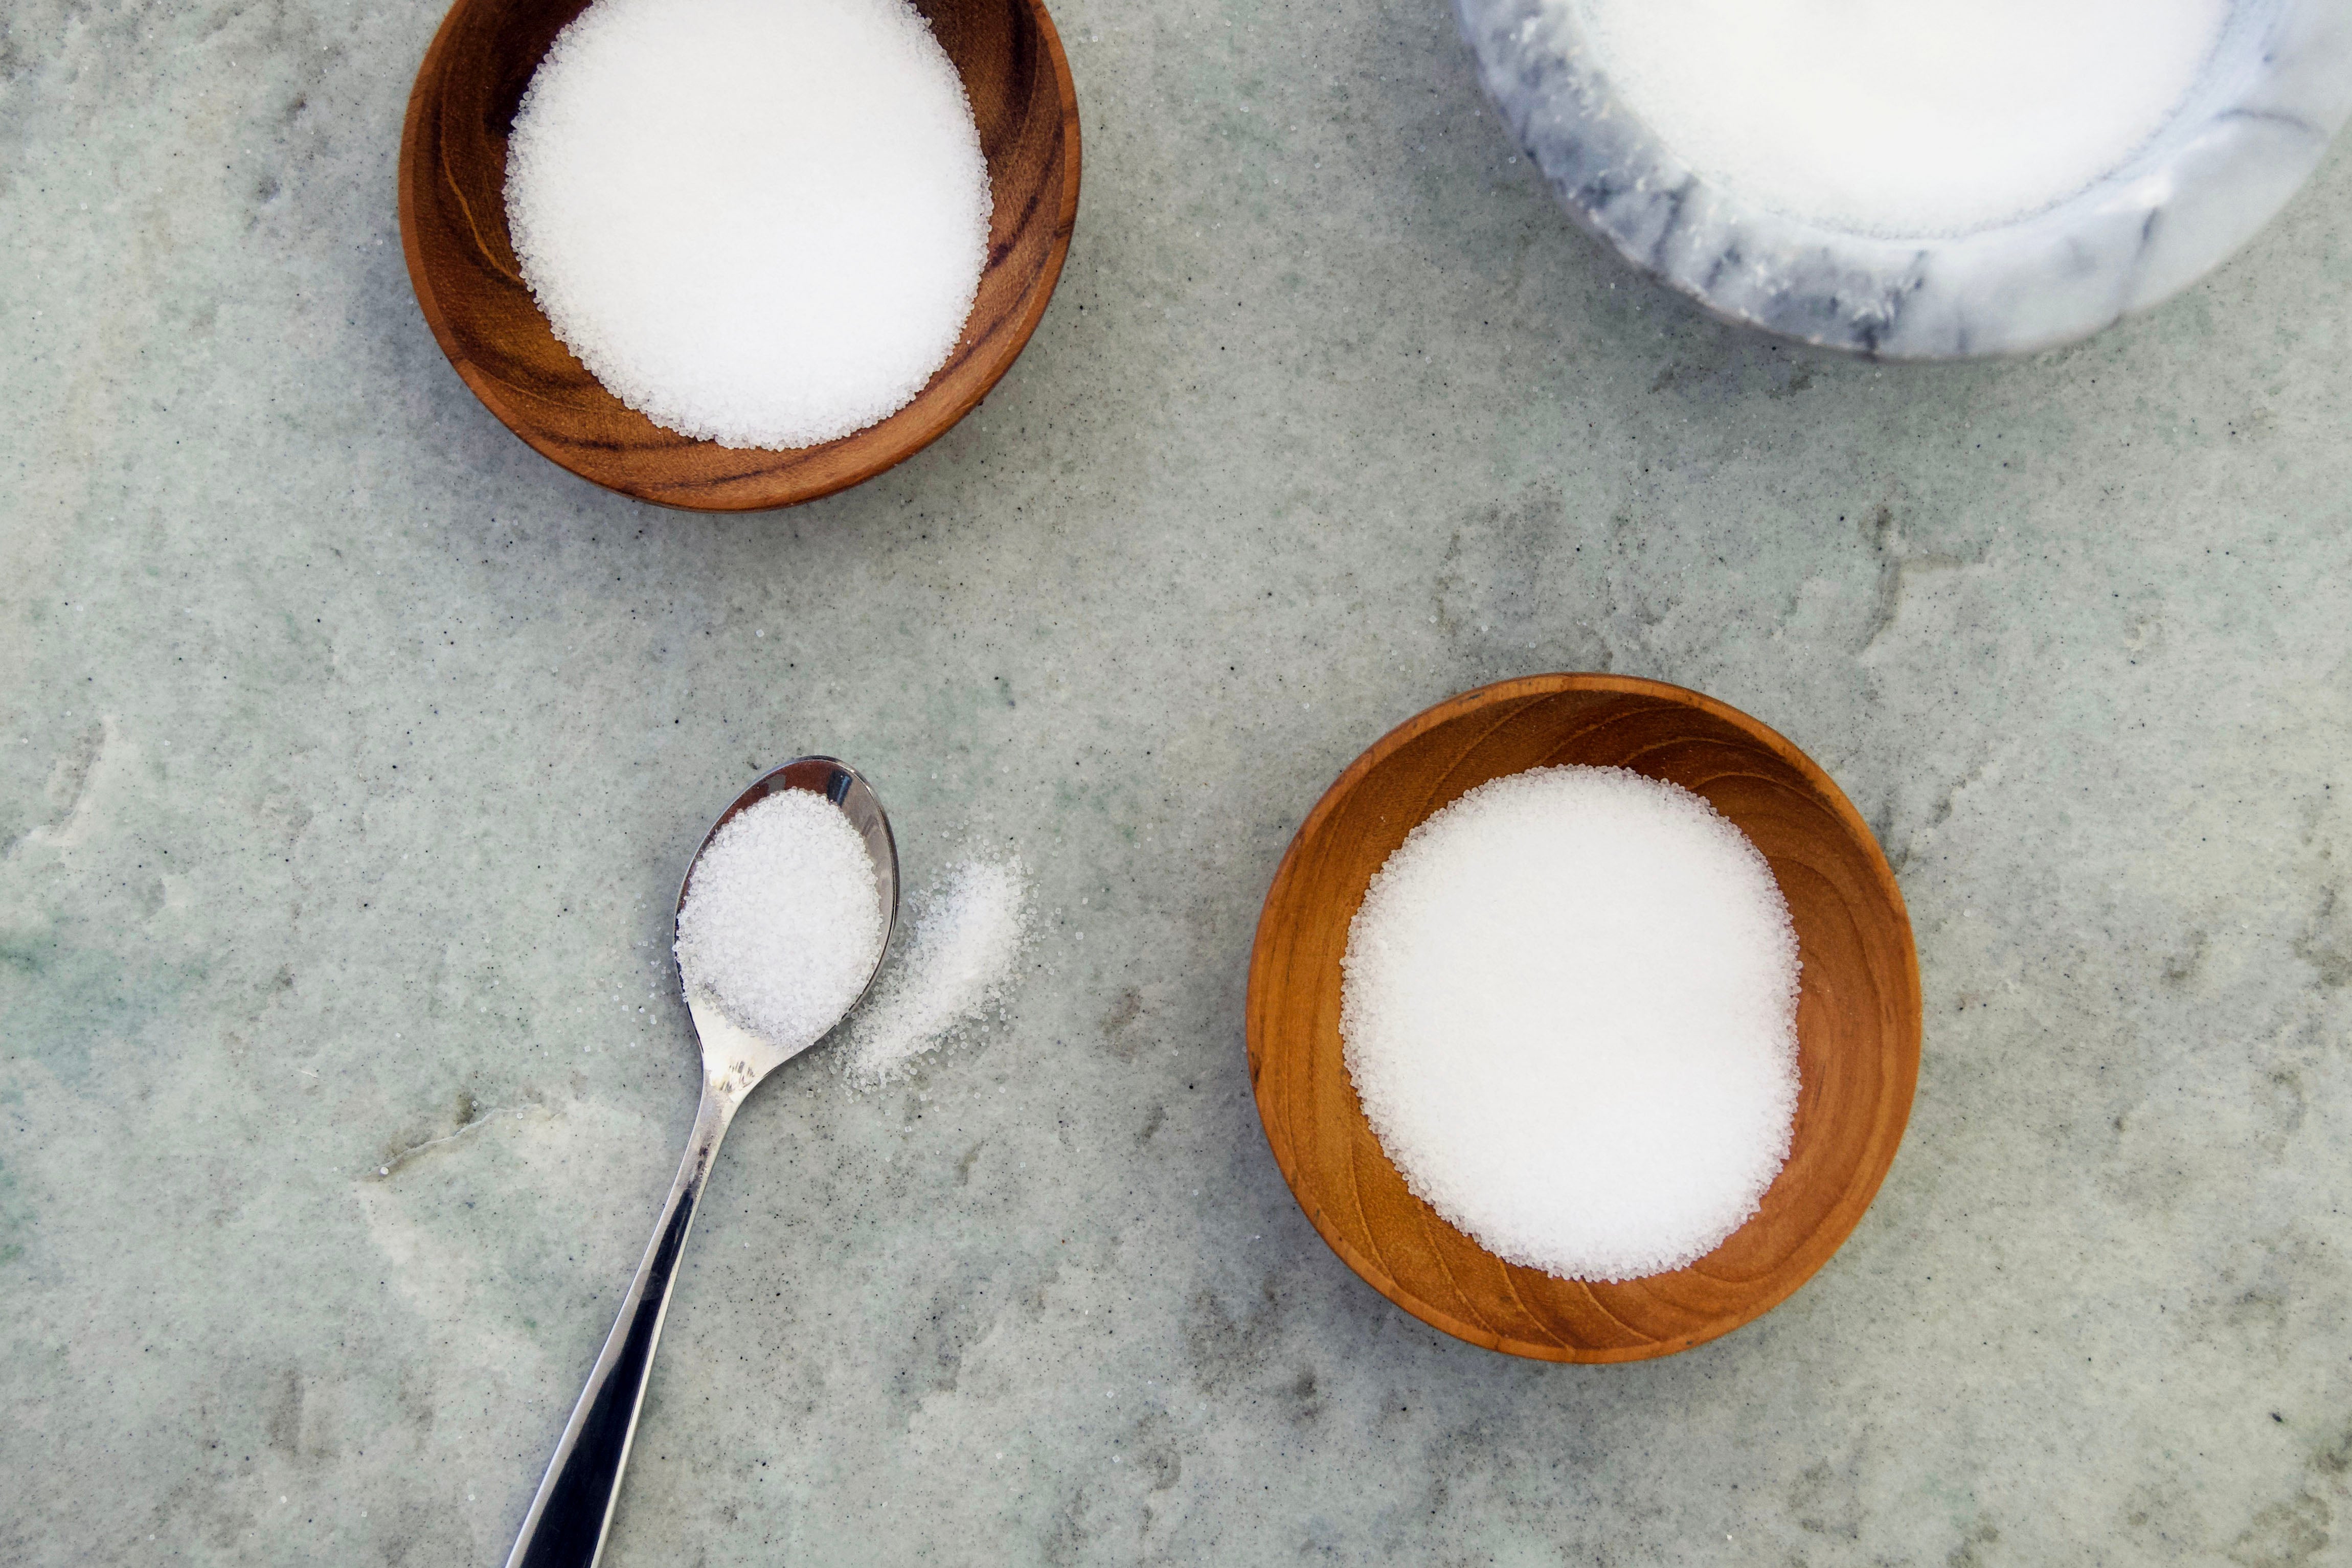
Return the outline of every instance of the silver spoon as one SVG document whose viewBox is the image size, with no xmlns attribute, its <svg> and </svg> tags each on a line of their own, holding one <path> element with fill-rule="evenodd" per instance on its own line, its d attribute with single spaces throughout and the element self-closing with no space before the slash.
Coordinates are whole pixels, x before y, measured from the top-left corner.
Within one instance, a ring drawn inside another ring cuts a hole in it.
<svg viewBox="0 0 2352 1568">
<path fill-rule="evenodd" d="M 736 1024 L 709 998 L 688 985 L 686 999 L 700 1041 L 705 1079 L 691 1138 L 650 1243 L 622 1302 L 618 1317 L 567 1423 L 507 1562 L 507 1568 L 591 1568 L 601 1555 L 680 1257 L 719 1145 L 739 1106 L 760 1081 L 799 1051 L 783 1049 Z M 698 848 L 678 892 L 681 909 L 698 859 L 723 825 L 749 806 L 780 789 L 799 789 L 822 794 L 842 809 L 863 836 L 874 863 L 886 953 L 898 905 L 898 863 L 891 829 L 879 801 L 862 775 L 834 758 L 807 756 L 767 772 L 722 812 Z"/>
</svg>

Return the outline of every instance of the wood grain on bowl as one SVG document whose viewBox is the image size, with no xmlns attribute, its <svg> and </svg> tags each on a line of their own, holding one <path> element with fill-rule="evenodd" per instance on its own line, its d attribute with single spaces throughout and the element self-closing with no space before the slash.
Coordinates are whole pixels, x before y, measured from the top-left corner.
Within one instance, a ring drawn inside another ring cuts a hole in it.
<svg viewBox="0 0 2352 1568">
<path fill-rule="evenodd" d="M 877 424 L 824 445 L 781 452 L 731 449 L 664 430 L 610 394 L 561 343 L 521 280 L 507 226 L 504 193 L 508 131 L 531 76 L 558 32 L 585 7 L 586 0 L 456 0 L 427 51 L 409 99 L 398 171 L 401 230 L 410 276 L 425 319 L 454 368 L 488 409 L 521 439 L 566 469 L 619 492 L 671 507 L 719 512 L 771 508 L 813 499 L 866 479 L 928 445 L 980 402 L 1017 357 L 1040 319 L 1058 277 L 1074 228 L 1079 182 L 1079 134 L 1075 88 L 1058 36 L 1042 0 L 914 0 L 962 78 L 975 115 L 993 196 L 989 252 L 967 328 L 947 361 L 908 406 Z"/>
<path fill-rule="evenodd" d="M 1744 714 L 1698 694 L 1649 681 L 1599 674 L 1549 674 L 1506 682 L 1451 698 L 1382 737 L 1333 783 L 1297 832 L 1269 889 L 1255 937 L 1247 998 L 1248 1065 L 1265 1131 L 1282 1173 L 1318 1232 L 1359 1275 L 1412 1314 L 1465 1341 L 1515 1354 L 1554 1361 L 1616 1362 L 1670 1354 L 1740 1327 L 1787 1298 L 1829 1258 L 1858 1222 L 1890 1166 L 1908 1115 L 1918 1068 L 1922 1002 L 1911 929 L 1892 872 L 1863 820 L 1827 775 L 1791 743 Z M 1801 1086 L 1790 1157 L 1753 1218 L 1714 1251 L 1683 1270 L 1616 1284 L 1574 1282 L 1501 1261 L 1409 1191 L 1366 1122 L 1344 1062 L 1339 1028 L 1341 964 L 1350 923 L 1371 877 L 1413 827 L 1478 784 L 1531 768 L 1559 764 L 1618 765 L 1694 789 L 1742 829 L 1766 856 L 1789 904 L 1803 965 L 1798 1022 Z"/>
</svg>

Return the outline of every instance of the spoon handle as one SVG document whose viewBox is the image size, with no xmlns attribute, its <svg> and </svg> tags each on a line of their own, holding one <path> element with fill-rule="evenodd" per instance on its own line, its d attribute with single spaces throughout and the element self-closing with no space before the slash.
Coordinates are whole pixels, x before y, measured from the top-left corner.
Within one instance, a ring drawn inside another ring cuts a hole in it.
<svg viewBox="0 0 2352 1568">
<path fill-rule="evenodd" d="M 625 1296 L 616 1321 L 566 1425 L 507 1563 L 507 1568 L 592 1568 L 601 1554 L 680 1258 L 717 1150 L 740 1100 L 705 1086 L 688 1145 L 650 1244 Z"/>
</svg>

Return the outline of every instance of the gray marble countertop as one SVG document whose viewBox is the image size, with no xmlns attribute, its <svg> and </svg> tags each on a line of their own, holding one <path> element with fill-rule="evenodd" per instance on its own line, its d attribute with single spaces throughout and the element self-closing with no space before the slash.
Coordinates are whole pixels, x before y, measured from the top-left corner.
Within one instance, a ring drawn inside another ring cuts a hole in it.
<svg viewBox="0 0 2352 1568">
<path fill-rule="evenodd" d="M 2352 1550 L 2352 156 L 2342 148 L 2254 245 L 2179 298 L 2070 351 L 2028 361 L 1898 369 L 1790 350 L 1708 320 L 1576 232 L 1487 106 L 1444 5 L 1057 6 L 1086 116 L 1086 191 L 1062 290 L 1025 356 L 981 412 L 900 469 L 798 512 L 721 520 L 657 512 L 570 479 L 505 433 L 449 371 L 412 302 L 394 226 L 393 171 L 404 94 L 439 11 L 432 0 L 112 6 L 16 0 L 0 25 L 0 1562 L 437 1565 L 499 1560 L 648 1228 L 694 1108 L 695 1058 L 663 950 L 682 855 L 754 768 L 809 749 L 856 758 L 890 802 L 913 883 L 975 846 L 1013 846 L 1035 871 L 1048 936 L 1001 1026 L 896 1091 L 861 1096 L 814 1059 L 760 1090 L 737 1123 L 693 1239 L 608 1563 L 2326 1563 Z M 1809 1286 L 1757 1324 L 1676 1359 L 1598 1369 L 1517 1363 L 1452 1341 L 1391 1308 L 1322 1248 L 1274 1170 L 1250 1103 L 1240 1017 L 1252 921 L 1286 837 L 1332 775 L 1383 728 L 1454 690 L 1556 667 L 1637 672 L 1717 694 L 1810 748 L 1874 822 L 1911 903 L 1928 1004 L 1923 1075 L 1908 1137 L 1872 1213 Z"/>
</svg>

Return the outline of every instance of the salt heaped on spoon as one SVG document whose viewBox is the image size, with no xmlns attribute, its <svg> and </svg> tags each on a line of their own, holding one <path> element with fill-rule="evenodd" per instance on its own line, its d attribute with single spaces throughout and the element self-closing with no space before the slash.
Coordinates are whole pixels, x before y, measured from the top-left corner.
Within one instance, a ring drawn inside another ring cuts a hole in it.
<svg viewBox="0 0 2352 1568">
<path fill-rule="evenodd" d="M 793 789 L 777 790 L 746 808 L 721 828 L 697 859 L 677 918 L 677 955 L 685 984 L 707 992 L 731 1019 L 790 1054 L 822 1037 L 858 998 L 873 971 L 885 937 L 874 864 L 864 839 L 845 813 L 821 794 Z"/>
</svg>

